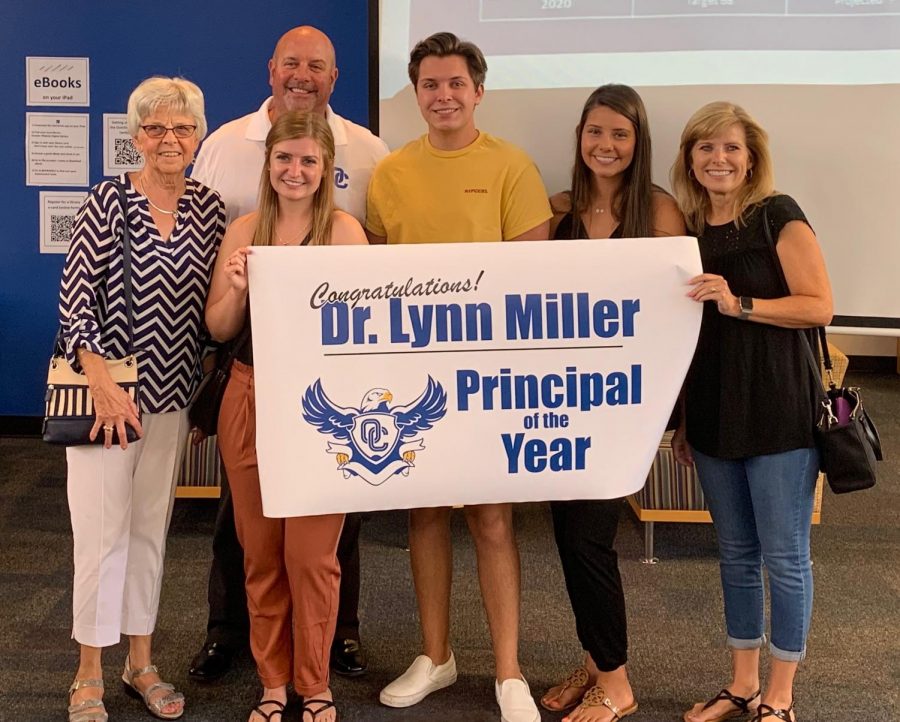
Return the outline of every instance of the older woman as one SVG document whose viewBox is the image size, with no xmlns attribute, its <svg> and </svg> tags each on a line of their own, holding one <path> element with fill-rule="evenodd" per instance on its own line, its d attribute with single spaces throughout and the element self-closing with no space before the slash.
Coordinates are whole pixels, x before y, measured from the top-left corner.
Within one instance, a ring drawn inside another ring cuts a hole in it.
<svg viewBox="0 0 900 722">
<path fill-rule="evenodd" d="M 686 124 L 672 175 L 673 187 L 691 230 L 698 236 L 704 273 L 691 280 L 690 298 L 705 304 L 699 342 L 685 388 L 685 421 L 673 438 L 673 450 L 680 463 L 695 463 L 718 537 L 728 645 L 732 661 L 732 679 L 720 693 L 684 713 L 686 722 L 712 722 L 754 712 L 754 721 L 794 721 L 792 684 L 799 661 L 804 658 L 811 615 L 813 590 L 810 556 L 810 527 L 819 460 L 812 436 L 816 397 L 799 330 L 828 324 L 833 314 L 830 285 L 817 240 L 804 214 L 792 197 L 776 193 L 766 131 L 739 106 L 719 101 L 702 107 Z M 759 678 L 760 648 L 765 644 L 763 563 L 766 567 L 771 605 L 769 678 L 762 690 Z"/>
<path fill-rule="evenodd" d="M 575 618 L 577 635 L 585 652 L 583 666 L 576 668 L 562 683 L 550 689 L 540 700 L 543 707 L 554 712 L 572 710 L 562 722 L 607 722 L 625 717 L 638 710 L 627 672 L 627 637 L 625 599 L 614 544 L 622 503 L 621 499 L 558 501 L 551 503 L 555 537 Z M 585 102 L 575 134 L 575 155 L 571 191 L 566 198 L 556 197 L 554 205 L 572 206 L 570 211 L 556 214 L 551 225 L 555 239 L 624 238 L 684 235 L 684 220 L 673 198 L 651 183 L 651 138 L 646 112 L 639 94 L 627 85 L 609 84 L 595 89 Z"/>
<path fill-rule="evenodd" d="M 286 518 L 264 517 L 255 445 L 256 431 L 253 357 L 246 264 L 252 246 L 285 246 L 366 244 L 365 234 L 356 219 L 333 206 L 334 140 L 326 120 L 315 113 L 288 112 L 278 117 L 267 136 L 258 210 L 235 220 L 230 226 L 217 261 L 206 312 L 207 326 L 218 341 L 241 339 L 219 416 L 218 439 L 234 502 L 236 532 L 244 550 L 251 647 L 264 691 L 249 717 L 250 722 L 280 721 L 286 704 L 288 682 L 304 698 L 302 718 L 305 722 L 335 722 L 336 714 L 329 684 L 329 654 L 336 627 L 340 573 L 336 555 L 344 514 Z"/>
<path fill-rule="evenodd" d="M 67 484 L 74 543 L 73 636 L 80 645 L 80 664 L 69 693 L 69 722 L 105 722 L 101 650 L 128 634 L 130 648 L 122 678 L 129 692 L 139 697 L 155 717 L 175 719 L 183 713 L 184 697 L 162 681 L 151 659 L 151 637 L 157 617 L 166 536 L 173 504 L 176 475 L 188 429 L 186 409 L 199 377 L 203 329 L 203 308 L 216 253 L 224 230 L 224 207 L 216 193 L 183 175 L 206 131 L 203 96 L 199 88 L 185 79 L 155 77 L 142 82 L 128 98 L 127 123 L 135 145 L 144 158 L 144 169 L 95 185 L 77 216 L 62 278 L 60 314 L 68 361 L 85 372 L 93 395 L 96 418 L 91 437 L 102 435 L 102 445 L 69 447 Z M 109 378 L 103 357 L 120 358 L 129 352 L 123 269 L 122 234 L 127 222 L 131 237 L 132 313 L 140 392 L 138 404 Z M 128 444 L 125 425 L 132 427 L 140 439 Z M 124 184 L 126 201 L 123 209 L 117 189 Z"/>
</svg>

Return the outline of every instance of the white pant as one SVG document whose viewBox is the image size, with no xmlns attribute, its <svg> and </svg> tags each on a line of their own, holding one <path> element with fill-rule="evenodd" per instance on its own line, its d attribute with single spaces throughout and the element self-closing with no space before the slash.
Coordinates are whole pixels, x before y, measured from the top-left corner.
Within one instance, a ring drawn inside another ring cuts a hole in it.
<svg viewBox="0 0 900 722">
<path fill-rule="evenodd" d="M 73 636 L 81 644 L 102 648 L 118 643 L 121 635 L 150 635 L 155 627 L 162 578 L 166 536 L 172 512 L 176 479 L 188 430 L 187 411 L 142 415 L 143 437 L 123 451 L 120 447 L 84 446 L 67 448 L 68 475 L 67 488 L 74 543 Z"/>
</svg>

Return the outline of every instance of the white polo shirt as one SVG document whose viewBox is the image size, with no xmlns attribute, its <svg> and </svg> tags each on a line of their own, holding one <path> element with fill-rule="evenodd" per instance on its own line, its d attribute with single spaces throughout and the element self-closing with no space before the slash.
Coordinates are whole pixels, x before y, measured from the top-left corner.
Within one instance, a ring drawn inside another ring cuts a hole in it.
<svg viewBox="0 0 900 722">
<path fill-rule="evenodd" d="M 194 164 L 191 176 L 207 186 L 219 192 L 225 204 L 227 224 L 257 208 L 260 178 L 265 159 L 265 139 L 271 127 L 268 111 L 271 96 L 257 111 L 224 124 L 205 139 Z M 361 224 L 365 224 L 367 187 L 374 168 L 378 161 L 389 153 L 385 143 L 367 129 L 335 114 L 329 105 L 326 110 L 326 119 L 334 136 L 335 152 L 334 200 L 337 207 L 353 215 Z"/>
</svg>

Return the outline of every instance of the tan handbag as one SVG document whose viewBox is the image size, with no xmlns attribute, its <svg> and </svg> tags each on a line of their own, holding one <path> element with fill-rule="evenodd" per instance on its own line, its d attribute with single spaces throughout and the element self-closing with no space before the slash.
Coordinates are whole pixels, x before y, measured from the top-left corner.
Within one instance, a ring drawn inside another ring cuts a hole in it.
<svg viewBox="0 0 900 722">
<path fill-rule="evenodd" d="M 98 433 L 93 443 L 89 437 L 95 418 L 93 401 L 86 376 L 74 370 L 63 355 L 51 357 L 47 380 L 47 391 L 45 397 L 45 415 L 43 427 L 43 440 L 49 443 L 70 446 L 104 442 L 104 434 Z M 139 398 L 138 389 L 137 360 L 133 354 L 125 358 L 105 361 L 107 369 L 113 380 L 124 389 L 137 405 Z M 126 423 L 126 435 L 129 442 L 137 441 L 138 437 L 134 429 Z M 113 443 L 117 443 L 117 430 L 113 430 Z"/>
<path fill-rule="evenodd" d="M 54 344 L 54 353 L 50 361 L 45 398 L 45 415 L 43 425 L 43 440 L 49 443 L 68 446 L 104 443 L 104 434 L 98 433 L 92 442 L 89 434 L 96 420 L 93 401 L 86 376 L 74 370 L 66 359 L 63 349 L 62 330 L 60 326 Z M 105 360 L 106 366 L 113 380 L 125 390 L 140 409 L 137 359 L 134 351 L 131 270 L 131 249 L 128 225 L 125 187 L 121 182 L 117 184 L 123 211 L 123 275 L 130 354 L 122 359 Z M 125 424 L 127 441 L 132 442 L 138 439 L 137 433 L 130 425 Z M 113 430 L 113 443 L 118 443 L 118 431 Z"/>
</svg>

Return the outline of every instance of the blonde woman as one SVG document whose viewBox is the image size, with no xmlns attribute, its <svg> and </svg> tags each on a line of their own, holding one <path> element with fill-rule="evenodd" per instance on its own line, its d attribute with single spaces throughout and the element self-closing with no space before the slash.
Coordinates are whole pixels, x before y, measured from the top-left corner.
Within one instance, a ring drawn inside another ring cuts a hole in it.
<svg viewBox="0 0 900 722">
<path fill-rule="evenodd" d="M 812 437 L 816 395 L 798 330 L 827 324 L 832 318 L 832 298 L 828 276 L 817 240 L 803 212 L 791 197 L 776 193 L 766 131 L 740 106 L 718 101 L 696 111 L 683 131 L 679 155 L 672 169 L 672 185 L 691 232 L 698 237 L 704 273 L 691 280 L 690 297 L 704 305 L 700 338 L 685 388 L 685 419 L 672 441 L 676 459 L 685 464 L 695 463 L 718 536 L 728 649 L 731 653 L 732 679 L 721 692 L 683 714 L 686 722 L 714 722 L 752 713 L 754 722 L 794 722 L 793 678 L 805 654 L 812 609 L 813 584 L 810 557 L 810 526 L 819 461 Z M 759 685 L 760 649 L 765 645 L 763 564 L 767 571 L 771 608 L 768 683 Z"/>
<path fill-rule="evenodd" d="M 329 683 L 329 654 L 336 623 L 340 575 L 336 551 L 344 518 L 342 514 L 276 519 L 263 517 L 255 443 L 256 438 L 252 340 L 250 335 L 237 354 L 222 404 L 218 432 L 219 443 L 234 502 L 236 529 L 244 551 L 251 647 L 264 690 L 260 701 L 250 714 L 249 722 L 280 721 L 287 701 L 287 684 L 292 682 L 297 693 L 304 697 L 303 718 L 304 722 L 334 722 L 337 718 Z M 261 176 L 259 210 L 239 218 L 228 229 L 216 266 L 205 316 L 213 338 L 224 342 L 238 337 L 249 322 L 247 258 L 252 246 L 288 246 L 366 244 L 361 225 L 351 216 L 333 207 L 334 140 L 326 121 L 317 114 L 290 112 L 277 118 L 266 138 L 266 161 Z"/>
</svg>

